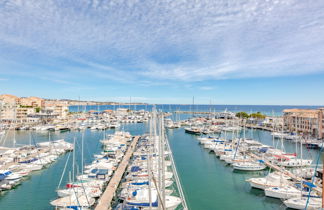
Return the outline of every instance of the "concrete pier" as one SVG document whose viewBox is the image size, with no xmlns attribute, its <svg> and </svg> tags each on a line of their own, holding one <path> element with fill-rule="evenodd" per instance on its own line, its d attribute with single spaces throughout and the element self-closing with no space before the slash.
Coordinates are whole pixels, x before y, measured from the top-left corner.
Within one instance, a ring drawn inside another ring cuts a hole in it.
<svg viewBox="0 0 324 210">
<path fill-rule="evenodd" d="M 272 132 L 273 130 L 273 128 L 269 127 L 262 126 L 250 124 L 248 124 L 247 123 L 246 128 L 255 129 L 264 130 Z"/>
<path fill-rule="evenodd" d="M 138 141 L 140 138 L 140 136 L 135 136 L 132 142 L 129 146 L 122 161 L 121 162 L 118 167 L 109 183 L 105 191 L 100 198 L 96 207 L 95 210 L 104 210 L 111 209 L 111 203 L 123 175 L 125 171 L 127 166 L 136 146 Z"/>
</svg>

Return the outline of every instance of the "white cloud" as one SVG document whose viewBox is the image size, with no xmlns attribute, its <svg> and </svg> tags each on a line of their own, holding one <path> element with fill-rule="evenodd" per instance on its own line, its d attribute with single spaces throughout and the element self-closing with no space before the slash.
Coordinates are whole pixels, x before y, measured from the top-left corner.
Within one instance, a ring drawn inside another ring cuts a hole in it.
<svg viewBox="0 0 324 210">
<path fill-rule="evenodd" d="M 253 0 L 231 1 L 173 1 L 169 0 L 129 1 L 125 0 L 97 1 L 78 0 L 53 1 L 16 1 L 10 0 L 2 3 L 0 9 L 0 58 L 32 65 L 36 63 L 48 66 L 58 66 L 68 72 L 78 72 L 82 75 L 90 75 L 97 78 L 127 82 L 143 81 L 143 85 L 164 84 L 166 80 L 195 81 L 249 77 L 262 77 L 316 73 L 323 72 L 324 60 L 322 53 L 324 49 L 324 18 L 323 13 L 324 1 L 304 1 L 292 0 L 280 1 L 276 0 L 260 1 Z M 62 78 L 57 74 L 52 80 L 65 83 L 66 79 Z M 63 58 L 69 64 L 69 68 L 60 62 Z M 47 70 L 44 76 L 55 70 Z"/>
<path fill-rule="evenodd" d="M 214 88 L 215 87 L 207 86 L 202 86 L 198 88 L 201 90 L 213 90 Z"/>
</svg>

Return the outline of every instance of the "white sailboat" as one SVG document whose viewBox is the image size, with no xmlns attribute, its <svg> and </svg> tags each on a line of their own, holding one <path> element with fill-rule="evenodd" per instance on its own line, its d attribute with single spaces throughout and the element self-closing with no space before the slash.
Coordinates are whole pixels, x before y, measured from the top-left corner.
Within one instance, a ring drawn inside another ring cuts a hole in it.
<svg viewBox="0 0 324 210">
<path fill-rule="evenodd" d="M 147 189 L 140 189 L 142 190 L 137 190 L 132 192 L 128 198 L 126 200 L 126 204 L 130 206 L 133 206 L 140 207 L 143 209 L 159 209 L 158 194 L 157 190 L 153 189 L 151 189 L 151 197 L 152 201 L 150 205 L 149 199 L 149 190 Z M 165 196 L 165 206 L 164 208 L 168 210 L 172 210 L 176 208 L 180 203 L 181 205 L 181 199 L 177 197 L 173 196 Z M 151 206 L 151 207 L 148 206 L 152 205 Z"/>
<path fill-rule="evenodd" d="M 266 188 L 265 191 L 265 195 L 268 197 L 276 198 L 281 199 L 287 199 L 291 198 L 300 197 L 301 195 L 301 190 L 297 189 L 296 187 L 290 186 L 277 186 L 279 187 L 274 187 Z"/>
<path fill-rule="evenodd" d="M 60 198 L 50 202 L 51 205 L 59 209 L 80 209 L 78 208 L 85 209 L 89 209 L 94 205 L 95 201 L 95 199 L 86 195 L 83 194 L 79 195 L 73 194 L 72 195 Z"/>
<path fill-rule="evenodd" d="M 251 187 L 264 190 L 267 188 L 273 187 L 277 187 L 281 186 L 286 183 L 287 183 L 287 180 L 291 178 L 283 174 L 279 174 L 282 172 L 275 172 L 268 174 L 266 177 L 252 178 L 245 180 L 250 183 Z"/>
<path fill-rule="evenodd" d="M 320 198 L 314 198 L 302 197 L 298 197 L 296 198 L 291 198 L 287 200 L 284 201 L 284 203 L 288 208 L 304 210 L 304 209 L 311 210 L 318 210 L 322 209 L 322 199 Z M 306 207 L 307 205 L 307 209 Z"/>
<path fill-rule="evenodd" d="M 267 167 L 266 166 L 263 162 L 253 162 L 250 161 L 246 162 L 236 162 L 232 164 L 232 165 L 235 170 L 248 171 L 258 171 L 263 170 Z"/>
</svg>

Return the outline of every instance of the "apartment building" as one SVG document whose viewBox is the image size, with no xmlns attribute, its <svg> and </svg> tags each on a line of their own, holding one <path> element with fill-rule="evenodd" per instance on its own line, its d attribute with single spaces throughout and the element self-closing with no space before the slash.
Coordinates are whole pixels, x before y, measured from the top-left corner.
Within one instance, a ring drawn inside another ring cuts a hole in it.
<svg viewBox="0 0 324 210">
<path fill-rule="evenodd" d="M 16 118 L 17 122 L 26 122 L 35 121 L 29 117 L 31 115 L 36 113 L 35 108 L 29 107 L 18 107 L 16 110 Z"/>
<path fill-rule="evenodd" d="M 0 96 L 0 101 L 1 101 L 6 104 L 11 104 L 9 105 L 17 104 L 15 105 L 19 104 L 19 97 L 13 95 L 7 94 L 3 94 L 1 95 Z"/>
<path fill-rule="evenodd" d="M 13 121 L 15 119 L 16 113 L 16 105 L 14 102 L 13 104 L 9 103 L 4 101 L 6 100 L 0 99 L 0 121 L 8 121 L 6 122 Z"/>
<path fill-rule="evenodd" d="M 37 97 L 21 97 L 23 98 L 19 98 L 19 105 L 26 107 L 43 108 L 44 108 L 45 104 L 45 100 L 41 98 Z"/>
<path fill-rule="evenodd" d="M 303 135 L 322 139 L 324 136 L 324 122 L 323 120 L 324 108 L 319 108 L 321 109 L 286 109 L 283 111 L 284 123 L 287 130 L 291 132 L 296 132 Z"/>
<path fill-rule="evenodd" d="M 323 139 L 324 137 L 324 108 L 320 108 L 319 111 L 319 116 L 318 120 L 319 126 L 319 138 Z"/>
<path fill-rule="evenodd" d="M 48 113 L 52 113 L 54 115 L 58 116 L 58 118 L 62 119 L 66 119 L 69 112 L 68 103 L 63 101 L 55 100 L 45 101 L 45 106 L 44 111 Z"/>
<path fill-rule="evenodd" d="M 26 122 L 35 121 L 35 119 L 41 119 L 45 117 L 47 119 L 59 118 L 64 119 L 68 116 L 68 104 L 60 101 L 51 100 L 50 103 L 46 102 L 44 99 L 36 97 L 25 97 L 19 98 L 19 97 L 7 94 L 2 94 L 4 95 L 0 95 L 0 120 L 10 122 Z"/>
</svg>

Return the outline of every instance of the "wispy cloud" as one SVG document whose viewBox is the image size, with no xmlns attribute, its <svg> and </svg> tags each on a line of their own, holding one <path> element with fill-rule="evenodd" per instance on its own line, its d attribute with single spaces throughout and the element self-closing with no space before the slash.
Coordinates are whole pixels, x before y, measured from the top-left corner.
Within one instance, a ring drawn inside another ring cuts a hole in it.
<svg viewBox="0 0 324 210">
<path fill-rule="evenodd" d="M 198 88 L 201 90 L 208 90 L 206 91 L 210 90 L 213 90 L 214 88 L 215 87 L 207 86 L 203 86 Z"/>
<path fill-rule="evenodd" d="M 51 0 L 47 1 L 32 0 L 28 1 L 16 1 L 11 0 L 0 3 L 0 58 L 30 65 L 42 65 L 46 67 L 59 67 L 46 72 L 55 71 L 59 68 L 68 73 L 79 72 L 79 76 L 90 76 L 105 80 L 113 80 L 126 83 L 140 81 L 144 87 L 176 80 L 184 82 L 235 78 L 266 77 L 306 74 L 324 72 L 324 59 L 322 55 L 324 43 L 324 1 L 302 1 L 294 0 L 280 1 L 276 0 L 262 1 L 249 0 L 237 1 L 164 1 L 158 0 L 136 1 L 74 1 L 70 0 L 62 1 Z M 71 82 L 57 75 L 50 78 L 59 83 Z M 15 71 L 25 71 L 16 68 Z"/>
</svg>

